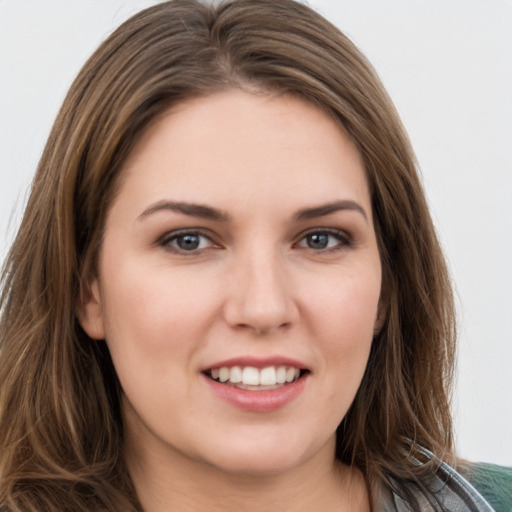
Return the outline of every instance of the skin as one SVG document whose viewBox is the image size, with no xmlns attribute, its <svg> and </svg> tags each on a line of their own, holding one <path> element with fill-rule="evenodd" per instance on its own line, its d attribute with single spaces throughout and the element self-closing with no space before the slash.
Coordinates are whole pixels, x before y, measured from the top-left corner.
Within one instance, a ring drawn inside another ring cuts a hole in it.
<svg viewBox="0 0 512 512">
<path fill-rule="evenodd" d="M 92 338 L 106 340 L 124 392 L 123 411 L 128 466 L 145 512 L 175 510 L 292 511 L 369 510 L 368 495 L 361 473 L 334 461 L 335 431 L 351 404 L 363 376 L 377 322 L 381 280 L 381 266 L 372 218 L 371 202 L 362 159 L 353 143 L 336 123 L 318 108 L 297 98 L 231 90 L 177 105 L 151 126 L 133 150 L 122 171 L 121 186 L 108 214 L 97 277 L 90 285 L 91 295 L 80 314 L 82 326 Z M 232 357 L 273 357 L 278 355 L 298 359 L 310 370 L 302 392 L 289 403 L 272 412 L 243 411 L 215 395 L 201 370 Z M 162 207 L 162 201 L 199 204 L 222 212 L 222 218 L 204 218 L 195 212 L 185 213 Z M 184 231 L 200 244 L 194 250 L 184 250 Z M 310 209 L 342 201 L 340 208 L 330 212 L 315 212 Z M 310 216 L 297 216 L 307 208 Z"/>
</svg>

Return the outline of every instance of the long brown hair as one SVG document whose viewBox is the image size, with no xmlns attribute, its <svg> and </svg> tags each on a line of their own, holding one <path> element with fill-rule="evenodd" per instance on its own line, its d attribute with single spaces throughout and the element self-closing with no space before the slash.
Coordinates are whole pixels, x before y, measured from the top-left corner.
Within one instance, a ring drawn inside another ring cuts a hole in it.
<svg viewBox="0 0 512 512">
<path fill-rule="evenodd" d="M 123 459 L 118 383 L 105 343 L 89 339 L 77 323 L 76 308 L 94 271 L 106 215 L 116 189 L 122 164 L 147 125 L 169 107 L 185 99 L 235 87 L 297 95 L 317 105 L 336 120 L 357 145 L 365 162 L 383 270 L 382 326 L 374 340 L 365 376 L 352 406 L 337 431 L 337 458 L 360 468 L 371 484 L 387 485 L 388 477 L 420 481 L 434 469 L 428 464 L 418 465 L 419 445 L 430 450 L 443 460 L 452 459 L 452 432 L 449 400 L 455 349 L 454 311 L 449 277 L 424 196 L 410 143 L 392 104 L 370 64 L 341 32 L 309 8 L 291 0 L 231 0 L 209 7 L 195 0 L 174 0 L 142 11 L 117 29 L 90 58 L 71 87 L 53 127 L 37 171 L 24 217 L 2 273 L 0 342 L 0 509 L 16 511 L 140 510 Z"/>
</svg>

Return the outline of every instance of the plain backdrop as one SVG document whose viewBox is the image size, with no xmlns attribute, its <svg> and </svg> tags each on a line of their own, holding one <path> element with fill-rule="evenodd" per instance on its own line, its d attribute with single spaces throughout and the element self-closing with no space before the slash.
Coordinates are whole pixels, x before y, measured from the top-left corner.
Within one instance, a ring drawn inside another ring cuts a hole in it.
<svg viewBox="0 0 512 512">
<path fill-rule="evenodd" d="M 430 205 L 447 255 L 457 292 L 460 338 L 457 390 L 454 401 L 458 452 L 466 458 L 512 465 L 512 101 L 512 0 L 312 0 L 310 4 L 341 28 L 370 59 L 392 96 L 415 147 Z M 0 261 L 4 256 L 20 220 L 28 187 L 52 123 L 69 85 L 90 53 L 118 25 L 136 11 L 158 2 L 146 0 L 0 0 Z"/>
</svg>

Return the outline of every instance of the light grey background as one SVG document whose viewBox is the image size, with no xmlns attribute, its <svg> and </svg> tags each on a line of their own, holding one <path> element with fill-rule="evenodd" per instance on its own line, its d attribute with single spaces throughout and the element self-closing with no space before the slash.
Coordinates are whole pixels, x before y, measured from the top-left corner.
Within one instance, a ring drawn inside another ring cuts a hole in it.
<svg viewBox="0 0 512 512">
<path fill-rule="evenodd" d="M 512 465 L 512 200 L 512 0 L 329 0 L 313 0 L 311 4 L 349 35 L 374 64 L 395 102 L 410 135 L 420 163 L 429 200 L 445 248 L 458 293 L 460 333 L 459 379 L 454 404 L 458 451 L 466 458 Z M 121 21 L 143 8 L 158 2 L 145 0 L 0 0 L 0 260 L 4 257 L 22 213 L 27 190 L 47 136 L 64 94 L 86 58 Z"/>
</svg>

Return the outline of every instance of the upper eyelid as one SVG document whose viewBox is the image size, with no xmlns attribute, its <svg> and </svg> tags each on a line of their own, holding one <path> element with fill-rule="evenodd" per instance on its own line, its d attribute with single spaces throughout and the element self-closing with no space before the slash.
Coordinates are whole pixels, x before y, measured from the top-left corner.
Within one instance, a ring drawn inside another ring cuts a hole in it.
<svg viewBox="0 0 512 512">
<path fill-rule="evenodd" d="M 207 230 L 203 228 L 182 228 L 168 231 L 160 237 L 159 236 L 159 241 L 163 241 L 171 239 L 176 237 L 183 236 L 189 234 L 193 234 L 203 236 L 210 239 L 214 239 L 213 238 L 212 234 Z"/>
<path fill-rule="evenodd" d="M 352 235 L 347 231 L 343 229 L 328 227 L 317 227 L 313 228 L 309 228 L 303 231 L 294 238 L 299 241 L 303 239 L 306 236 L 310 234 L 320 233 L 324 233 L 333 235 L 337 235 L 348 240 L 352 240 Z"/>
<path fill-rule="evenodd" d="M 170 242 L 181 236 L 192 235 L 196 235 L 208 239 L 213 246 L 219 246 L 221 245 L 209 231 L 204 229 L 196 228 L 184 228 L 166 232 L 166 233 L 157 239 L 156 245 L 163 247 L 172 247 L 174 251 L 186 253 L 187 252 L 175 247 L 170 246 Z M 192 254 L 196 251 L 187 251 Z M 201 250 L 202 249 L 197 249 L 197 252 Z"/>
<path fill-rule="evenodd" d="M 188 234 L 193 234 L 205 237 L 206 238 L 216 245 L 222 245 L 217 236 L 208 229 L 188 227 L 169 231 L 159 237 L 156 243 L 159 245 L 163 245 L 180 236 L 184 236 Z M 305 229 L 295 236 L 294 236 L 292 244 L 294 245 L 298 243 L 310 234 L 319 233 L 324 233 L 339 237 L 341 239 L 345 239 L 348 243 L 352 242 L 353 236 L 347 230 L 331 227 L 325 227 L 313 227 Z"/>
<path fill-rule="evenodd" d="M 344 230 L 332 228 L 314 228 L 305 231 L 295 239 L 291 247 L 300 250 L 312 251 L 316 254 L 322 255 L 336 254 L 353 247 L 354 244 L 352 236 Z M 331 246 L 320 248 L 313 248 L 305 245 L 307 236 L 316 234 L 325 234 L 334 238 L 336 242 Z"/>
</svg>

